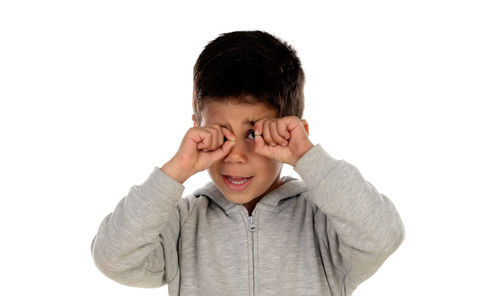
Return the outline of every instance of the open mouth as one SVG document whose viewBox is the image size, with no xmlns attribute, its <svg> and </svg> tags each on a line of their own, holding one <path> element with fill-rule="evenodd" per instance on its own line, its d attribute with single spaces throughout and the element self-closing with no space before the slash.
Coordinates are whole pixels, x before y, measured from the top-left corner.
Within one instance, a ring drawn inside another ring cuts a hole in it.
<svg viewBox="0 0 500 296">
<path fill-rule="evenodd" d="M 233 191 L 237 192 L 242 191 L 247 188 L 253 178 L 253 176 L 247 177 L 237 176 L 233 176 L 223 175 L 224 182 L 227 188 Z"/>
</svg>

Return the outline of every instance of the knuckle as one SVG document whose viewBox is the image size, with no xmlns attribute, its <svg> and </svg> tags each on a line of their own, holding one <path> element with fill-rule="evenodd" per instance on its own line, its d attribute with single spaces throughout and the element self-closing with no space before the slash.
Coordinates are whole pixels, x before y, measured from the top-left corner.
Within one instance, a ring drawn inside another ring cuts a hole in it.
<svg viewBox="0 0 500 296">
<path fill-rule="evenodd" d="M 265 136 L 269 136 L 269 128 L 268 127 L 264 127 L 263 131 L 263 135 Z"/>
</svg>

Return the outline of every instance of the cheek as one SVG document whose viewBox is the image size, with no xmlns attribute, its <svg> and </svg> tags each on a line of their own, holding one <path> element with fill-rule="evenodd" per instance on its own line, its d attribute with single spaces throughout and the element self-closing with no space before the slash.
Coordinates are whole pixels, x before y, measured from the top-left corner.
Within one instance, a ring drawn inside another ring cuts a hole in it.
<svg viewBox="0 0 500 296">
<path fill-rule="evenodd" d="M 219 161 L 214 163 L 207 169 L 207 170 L 209 174 L 212 178 L 217 178 L 219 169 Z"/>
<path fill-rule="evenodd" d="M 260 172 L 264 172 L 267 175 L 273 175 L 278 171 L 279 171 L 281 167 L 281 163 L 277 161 L 271 160 L 265 157 L 259 155 L 259 159 L 255 159 L 255 166 Z"/>
</svg>

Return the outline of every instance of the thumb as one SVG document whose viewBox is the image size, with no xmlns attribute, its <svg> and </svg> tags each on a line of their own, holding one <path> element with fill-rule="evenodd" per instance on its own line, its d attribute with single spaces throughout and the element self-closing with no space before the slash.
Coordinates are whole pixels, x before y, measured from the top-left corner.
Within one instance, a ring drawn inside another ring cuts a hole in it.
<svg viewBox="0 0 500 296">
<path fill-rule="evenodd" d="M 229 130 L 229 129 L 222 127 L 222 131 L 224 136 L 228 141 L 232 141 L 235 142 L 236 140 L 236 138 L 232 131 Z"/>
<path fill-rule="evenodd" d="M 266 144 L 262 136 L 260 135 L 255 137 L 255 141 L 254 150 L 256 153 L 266 157 L 269 157 L 270 155 L 269 146 L 267 145 Z"/>
<path fill-rule="evenodd" d="M 222 131 L 224 136 L 227 140 L 223 143 L 224 144 L 214 151 L 211 152 L 211 154 L 213 161 L 216 161 L 223 158 L 224 157 L 228 154 L 234 145 L 236 141 L 236 137 L 234 135 L 229 129 L 222 127 Z"/>
<path fill-rule="evenodd" d="M 225 141 L 224 144 L 214 151 L 211 152 L 211 154 L 214 162 L 215 161 L 216 161 L 223 158 L 224 157 L 229 153 L 236 142 L 234 141 Z"/>
</svg>

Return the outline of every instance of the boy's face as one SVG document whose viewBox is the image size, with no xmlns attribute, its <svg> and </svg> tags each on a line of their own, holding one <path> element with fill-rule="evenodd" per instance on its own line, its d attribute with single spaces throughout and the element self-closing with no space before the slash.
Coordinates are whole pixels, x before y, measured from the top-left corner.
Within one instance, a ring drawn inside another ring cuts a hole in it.
<svg viewBox="0 0 500 296">
<path fill-rule="evenodd" d="M 253 123 L 264 117 L 276 118 L 278 113 L 276 109 L 263 103 L 247 104 L 228 101 L 212 101 L 204 107 L 201 113 L 201 126 L 213 125 L 217 124 L 232 131 L 236 138 L 236 142 L 232 149 L 227 156 L 212 164 L 208 169 L 210 177 L 219 189 L 230 202 L 241 204 L 246 204 L 257 198 L 257 201 L 266 194 L 281 185 L 280 175 L 282 167 L 282 163 L 254 153 L 254 144 Z M 240 178 L 235 177 L 249 177 L 249 179 Z"/>
</svg>

